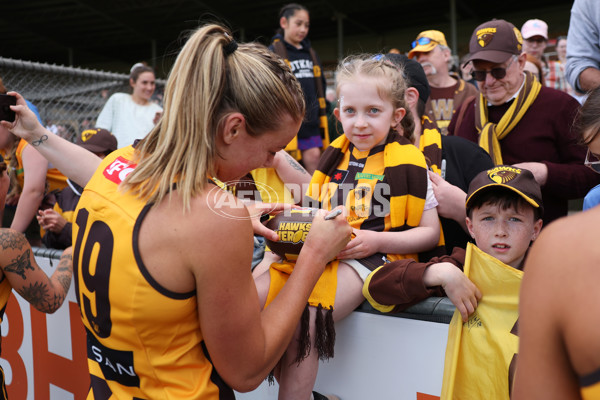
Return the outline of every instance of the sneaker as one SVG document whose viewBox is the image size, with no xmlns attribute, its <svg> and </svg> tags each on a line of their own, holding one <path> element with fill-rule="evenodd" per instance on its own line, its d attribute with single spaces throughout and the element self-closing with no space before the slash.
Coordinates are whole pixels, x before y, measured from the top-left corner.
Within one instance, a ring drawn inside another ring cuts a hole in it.
<svg viewBox="0 0 600 400">
<path fill-rule="evenodd" d="M 341 400 L 338 396 L 332 395 L 323 395 L 315 391 L 312 392 L 313 395 L 313 399 L 316 400 Z"/>
</svg>

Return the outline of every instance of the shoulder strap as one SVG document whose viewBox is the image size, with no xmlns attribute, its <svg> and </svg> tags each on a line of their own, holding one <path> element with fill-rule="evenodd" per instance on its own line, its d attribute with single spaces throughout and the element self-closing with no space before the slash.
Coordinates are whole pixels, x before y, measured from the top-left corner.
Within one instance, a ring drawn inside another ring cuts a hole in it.
<svg viewBox="0 0 600 400">
<path fill-rule="evenodd" d="M 288 61 L 287 51 L 284 44 L 283 43 L 280 39 L 275 39 L 272 44 L 274 51 L 274 52 L 287 61 Z"/>
<path fill-rule="evenodd" d="M 317 94 L 319 98 L 325 98 L 325 91 L 323 85 L 322 72 L 318 60 L 316 53 L 312 47 L 310 47 L 309 50 L 313 63 L 314 78 L 316 82 Z M 324 106 L 320 108 L 325 108 Z"/>
</svg>

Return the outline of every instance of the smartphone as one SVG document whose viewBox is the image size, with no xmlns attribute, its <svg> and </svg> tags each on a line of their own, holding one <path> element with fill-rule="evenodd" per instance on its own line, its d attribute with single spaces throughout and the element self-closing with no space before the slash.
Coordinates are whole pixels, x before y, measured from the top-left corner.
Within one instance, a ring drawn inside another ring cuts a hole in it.
<svg viewBox="0 0 600 400">
<path fill-rule="evenodd" d="M 15 118 L 15 112 L 10 109 L 10 105 L 16 105 L 16 97 L 10 95 L 4 94 L 0 94 L 0 120 L 4 120 L 10 122 L 14 122 Z"/>
</svg>

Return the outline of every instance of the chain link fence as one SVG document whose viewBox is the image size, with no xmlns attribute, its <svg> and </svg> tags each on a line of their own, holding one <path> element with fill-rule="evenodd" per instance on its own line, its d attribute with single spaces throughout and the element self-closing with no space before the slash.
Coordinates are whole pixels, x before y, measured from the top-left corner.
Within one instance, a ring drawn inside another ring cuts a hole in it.
<svg viewBox="0 0 600 400">
<path fill-rule="evenodd" d="M 128 75 L 108 72 L 24 61 L 0 57 L 0 75 L 7 90 L 18 92 L 37 107 L 44 125 L 54 132 L 69 140 L 74 141 L 78 134 L 83 130 L 94 127 L 96 119 L 109 97 L 116 92 L 131 92 Z M 155 92 L 152 99 L 162 106 L 162 95 L 166 81 L 157 79 Z"/>
</svg>

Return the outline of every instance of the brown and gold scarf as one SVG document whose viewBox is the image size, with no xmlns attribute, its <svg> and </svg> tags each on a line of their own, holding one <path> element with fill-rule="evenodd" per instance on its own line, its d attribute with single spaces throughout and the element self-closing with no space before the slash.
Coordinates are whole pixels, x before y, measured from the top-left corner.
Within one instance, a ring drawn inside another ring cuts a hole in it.
<svg viewBox="0 0 600 400">
<path fill-rule="evenodd" d="M 500 140 L 507 136 L 511 131 L 519 122 L 528 109 L 537 97 L 541 88 L 541 84 L 536 79 L 530 72 L 525 71 L 525 83 L 515 99 L 509 108 L 497 124 L 488 121 L 488 113 L 487 100 L 480 94 L 476 101 L 475 125 L 479 133 L 479 145 L 488 152 L 497 166 L 503 164 L 500 144 Z"/>
</svg>

